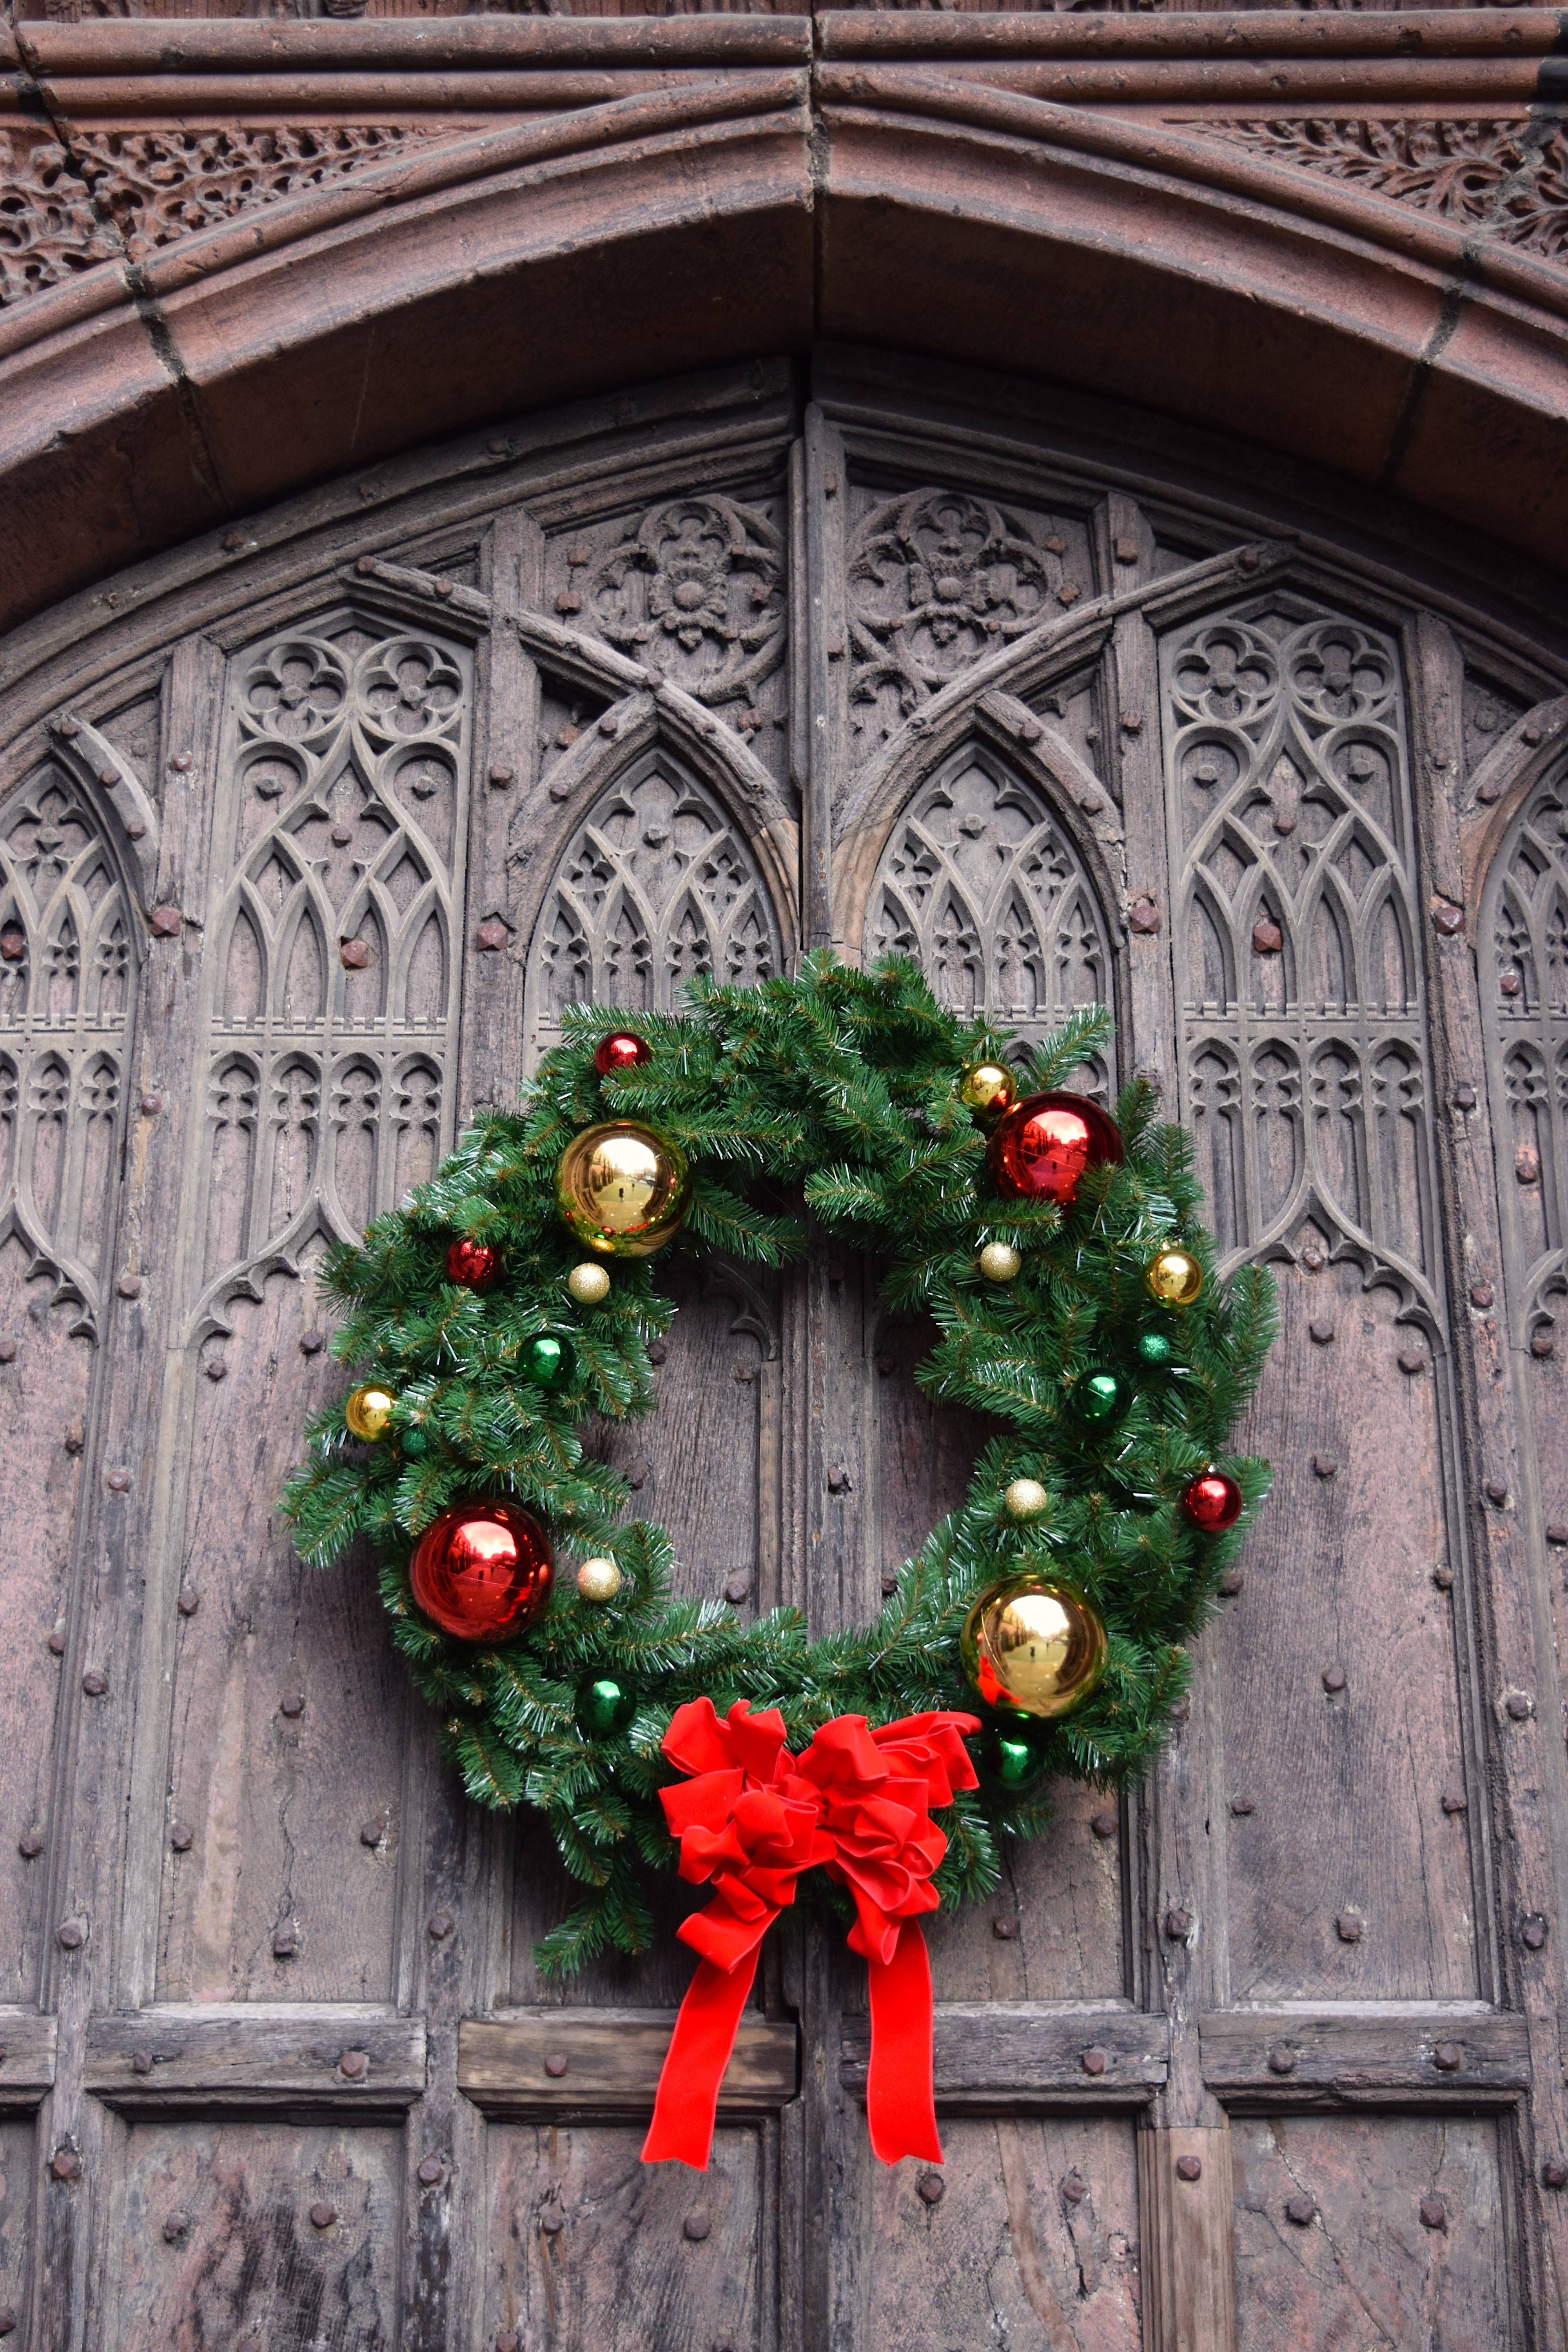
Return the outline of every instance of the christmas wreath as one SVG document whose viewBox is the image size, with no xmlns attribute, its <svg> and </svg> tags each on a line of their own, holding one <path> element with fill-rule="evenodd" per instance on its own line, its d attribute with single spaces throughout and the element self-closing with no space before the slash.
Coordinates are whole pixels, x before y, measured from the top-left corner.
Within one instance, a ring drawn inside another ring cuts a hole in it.
<svg viewBox="0 0 1568 2352">
<path fill-rule="evenodd" d="M 545 1971 L 566 1972 L 608 1947 L 636 1953 L 653 1932 L 638 1865 L 678 1865 L 714 1898 L 679 1932 L 701 1953 L 647 2152 L 705 2162 L 712 2105 L 765 1931 L 806 1871 L 821 1871 L 872 1971 L 872 2136 L 879 2153 L 930 2153 L 930 1981 L 919 1915 L 984 1896 L 997 1880 L 997 1836 L 1042 1833 L 1053 1774 L 1121 1784 L 1147 1765 L 1186 1685 L 1192 1636 L 1268 1482 L 1268 1465 L 1225 1453 L 1273 1334 L 1272 1285 L 1259 1269 L 1217 1276 L 1187 1139 L 1136 1081 L 1110 1113 L 1064 1084 L 1109 1043 L 1110 1015 L 1089 1007 L 1016 1062 L 1007 1038 L 942 1009 L 914 966 L 896 957 L 864 974 L 822 953 L 752 989 L 693 982 L 686 1012 L 661 1017 L 574 1006 L 517 1113 L 483 1116 L 430 1181 L 325 1261 L 326 1286 L 346 1311 L 333 1350 L 365 1373 L 344 1402 L 318 1416 L 282 1500 L 306 1559 L 322 1565 L 368 1538 L 395 1636 L 474 1800 L 541 1811 L 584 1897 L 538 1949 Z M 583 1450 L 580 1423 L 646 1413 L 654 1403 L 649 1349 L 673 1315 L 653 1276 L 666 1245 L 777 1266 L 804 1254 L 811 1225 L 880 1260 L 884 1302 L 936 1326 L 921 1386 L 994 1423 L 962 1507 L 931 1531 L 874 1623 L 815 1639 L 791 1609 L 746 1623 L 723 1603 L 671 1599 L 668 1537 L 626 1512 L 626 1481 Z M 926 2038 L 925 2089 L 908 2098 L 910 2035 Z"/>
</svg>

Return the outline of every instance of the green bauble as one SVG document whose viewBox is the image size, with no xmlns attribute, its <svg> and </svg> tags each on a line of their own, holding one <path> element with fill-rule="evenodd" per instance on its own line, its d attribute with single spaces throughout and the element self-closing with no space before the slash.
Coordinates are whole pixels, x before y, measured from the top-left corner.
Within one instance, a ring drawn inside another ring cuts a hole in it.
<svg viewBox="0 0 1568 2352">
<path fill-rule="evenodd" d="M 1147 1331 L 1139 1338 L 1136 1349 L 1137 1355 L 1144 1364 L 1156 1369 L 1166 1368 L 1175 1361 L 1176 1350 L 1173 1341 L 1165 1333 L 1158 1331 Z"/>
<path fill-rule="evenodd" d="M 1011 1793 L 1025 1791 L 1043 1776 L 1047 1761 L 1031 1741 L 1020 1737 L 1011 1726 L 995 1729 L 986 1738 L 980 1761 L 986 1775 L 998 1788 Z"/>
<path fill-rule="evenodd" d="M 627 1730 L 636 1715 L 637 1706 L 637 1695 L 613 1677 L 604 1676 L 584 1682 L 577 1690 L 575 1706 L 576 1723 L 584 1739 L 606 1738 Z"/>
<path fill-rule="evenodd" d="M 1131 1393 L 1129 1384 L 1118 1375 L 1107 1370 L 1099 1370 L 1082 1376 L 1074 1386 L 1074 1404 L 1082 1421 L 1097 1425 L 1108 1423 L 1120 1416 L 1131 1402 Z"/>
<path fill-rule="evenodd" d="M 401 1450 L 405 1456 L 411 1459 L 422 1456 L 428 1451 L 430 1441 L 424 1429 L 411 1427 L 400 1433 Z"/>
<path fill-rule="evenodd" d="M 543 1390 L 553 1391 L 566 1384 L 572 1374 L 571 1353 L 565 1342 L 551 1335 L 539 1335 L 524 1343 L 521 1357 L 521 1367 L 528 1378 Z"/>
</svg>

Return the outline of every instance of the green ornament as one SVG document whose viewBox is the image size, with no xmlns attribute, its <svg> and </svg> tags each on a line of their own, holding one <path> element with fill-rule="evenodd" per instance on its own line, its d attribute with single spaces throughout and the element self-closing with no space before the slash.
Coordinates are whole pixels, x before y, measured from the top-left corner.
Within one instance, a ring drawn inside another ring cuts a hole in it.
<svg viewBox="0 0 1568 2352">
<path fill-rule="evenodd" d="M 566 1343 L 552 1336 L 540 1335 L 525 1342 L 521 1351 L 521 1367 L 528 1377 L 538 1386 L 547 1391 L 555 1391 L 570 1379 L 572 1368 L 570 1354 Z"/>
<path fill-rule="evenodd" d="M 1116 1418 L 1131 1401 L 1128 1384 L 1115 1373 L 1102 1370 L 1085 1375 L 1076 1383 L 1074 1402 L 1080 1418 L 1093 1424 L 1104 1424 Z"/>
<path fill-rule="evenodd" d="M 1020 1737 L 1011 1728 L 994 1730 L 985 1742 L 981 1760 L 989 1778 L 1004 1790 L 1023 1790 L 1040 1778 L 1045 1769 L 1045 1759 L 1031 1742 Z"/>
<path fill-rule="evenodd" d="M 602 1677 L 583 1683 L 576 1695 L 575 1713 L 579 1731 L 588 1739 L 605 1738 L 626 1731 L 637 1714 L 637 1696 L 614 1678 Z"/>
<path fill-rule="evenodd" d="M 405 1457 L 416 1458 L 422 1456 L 428 1451 L 430 1441 L 424 1429 L 411 1427 L 400 1433 L 401 1450 Z"/>
<path fill-rule="evenodd" d="M 1164 1332 L 1150 1331 L 1142 1335 L 1137 1342 L 1136 1352 L 1144 1364 L 1156 1369 L 1166 1368 L 1174 1361 L 1176 1353 L 1174 1343 Z"/>
</svg>

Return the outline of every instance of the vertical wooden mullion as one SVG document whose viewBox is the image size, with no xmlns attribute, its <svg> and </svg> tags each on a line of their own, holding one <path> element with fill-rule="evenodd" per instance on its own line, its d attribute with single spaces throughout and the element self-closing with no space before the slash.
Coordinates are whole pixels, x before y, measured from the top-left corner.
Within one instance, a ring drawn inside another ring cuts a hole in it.
<svg viewBox="0 0 1568 2352">
<path fill-rule="evenodd" d="M 1550 1935 L 1540 1952 L 1526 1952 L 1518 1932 L 1527 1914 L 1568 1919 L 1568 1771 L 1560 1738 L 1556 1654 L 1545 1562 L 1520 1499 L 1532 1491 L 1518 1360 L 1509 1344 L 1508 1316 L 1472 1316 L 1456 1305 L 1452 1361 L 1462 1438 L 1470 1575 L 1456 1579 L 1455 1597 L 1473 1622 L 1474 1703 L 1465 1713 L 1472 1788 L 1493 1792 L 1498 1810 L 1495 1839 L 1484 1819 L 1476 1825 L 1478 1926 L 1495 1929 L 1496 1999 L 1523 2011 L 1531 2040 L 1531 2095 L 1514 2112 L 1512 2187 L 1522 2223 L 1509 2276 L 1530 2307 L 1517 2316 L 1528 2339 L 1558 2346 L 1565 2340 L 1562 2283 L 1568 2282 L 1568 2216 L 1562 2195 L 1542 2195 L 1541 2164 L 1568 2152 L 1568 2097 L 1563 2084 L 1561 2021 L 1568 1994 L 1561 1935 Z M 1500 1158 L 1494 1140 L 1476 968 L 1485 942 L 1437 932 L 1431 914 L 1467 902 L 1458 809 L 1462 799 L 1461 652 L 1445 624 L 1423 614 L 1414 634 L 1415 793 L 1424 955 L 1429 996 L 1444 1237 L 1455 1298 L 1481 1278 L 1500 1287 L 1504 1262 L 1497 1195 Z M 1510 1696 L 1530 1702 L 1523 1720 L 1508 1714 Z M 1456 1105 L 1455 1090 L 1473 1087 L 1474 1108 Z M 1500 1507 L 1489 1501 L 1489 1487 L 1504 1492 Z"/>
<path fill-rule="evenodd" d="M 832 814 L 835 781 L 843 733 L 842 700 L 847 641 L 842 614 L 844 463 L 841 438 L 816 405 L 807 409 L 805 426 L 805 715 L 806 737 L 800 771 L 803 781 L 803 936 L 807 949 L 832 944 Z"/>
</svg>

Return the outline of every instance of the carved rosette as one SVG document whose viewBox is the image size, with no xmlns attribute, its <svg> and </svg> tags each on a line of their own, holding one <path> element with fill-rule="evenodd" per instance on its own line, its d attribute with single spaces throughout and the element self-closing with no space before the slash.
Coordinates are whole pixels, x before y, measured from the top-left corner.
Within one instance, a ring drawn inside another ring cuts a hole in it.
<svg viewBox="0 0 1568 2352">
<path fill-rule="evenodd" d="M 664 503 L 647 512 L 624 541 L 593 569 L 585 589 L 585 625 L 710 707 L 754 698 L 758 686 L 781 664 L 785 645 L 784 556 L 782 537 L 764 516 L 725 497 L 704 496 Z M 581 599 L 574 591 L 561 609 L 574 612 Z"/>
<path fill-rule="evenodd" d="M 1038 625 L 1047 612 L 1047 599 L 1063 586 L 1059 554 L 1036 547 L 1022 519 L 997 504 L 964 493 L 926 488 L 873 510 L 858 528 L 849 551 L 847 574 L 850 634 L 855 660 L 850 699 L 873 704 L 890 692 L 904 718 L 973 663 Z"/>
<path fill-rule="evenodd" d="M 1432 1280 L 1438 1255 L 1401 673 L 1395 646 L 1363 625 L 1282 598 L 1190 625 L 1163 646 L 1169 793 L 1184 860 L 1176 945 L 1187 1028 L 1187 1103 L 1219 1233 L 1228 1247 L 1254 1252 L 1305 1232 L 1348 1244 L 1436 1318 Z"/>
</svg>

